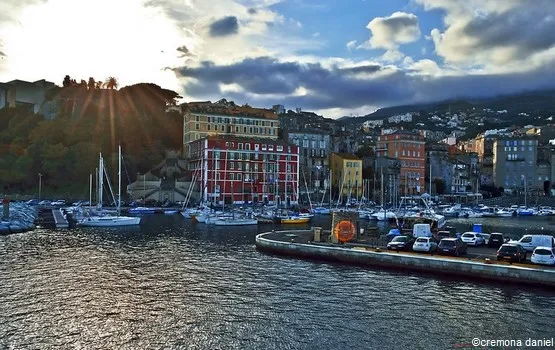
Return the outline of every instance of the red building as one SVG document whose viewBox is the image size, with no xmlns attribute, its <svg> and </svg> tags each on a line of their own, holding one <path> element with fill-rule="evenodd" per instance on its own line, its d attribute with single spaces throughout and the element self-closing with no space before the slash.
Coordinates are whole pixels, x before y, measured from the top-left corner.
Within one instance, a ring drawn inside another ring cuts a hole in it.
<svg viewBox="0 0 555 350">
<path fill-rule="evenodd" d="M 419 134 L 403 130 L 398 130 L 392 133 L 380 135 L 377 140 L 376 153 L 376 157 L 391 157 L 399 160 L 401 165 L 400 172 L 400 182 L 399 186 L 400 193 L 407 195 L 420 194 L 424 192 L 425 178 L 425 142 L 423 137 Z"/>
<path fill-rule="evenodd" d="M 293 205 L 298 203 L 299 188 L 298 157 L 298 146 L 287 144 L 279 140 L 245 138 L 223 135 L 213 135 L 191 142 L 190 148 L 189 170 L 193 171 L 193 180 L 201 202 L 219 204 L 239 204 L 263 202 L 264 203 Z"/>
</svg>

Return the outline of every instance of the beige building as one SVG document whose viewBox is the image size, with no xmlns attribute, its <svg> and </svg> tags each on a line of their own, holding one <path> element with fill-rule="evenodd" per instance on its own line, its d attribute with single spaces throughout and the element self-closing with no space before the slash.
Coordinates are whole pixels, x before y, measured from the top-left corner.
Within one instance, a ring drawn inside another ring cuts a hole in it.
<svg viewBox="0 0 555 350">
<path fill-rule="evenodd" d="M 273 110 L 257 108 L 253 108 L 249 106 L 238 106 L 231 102 L 225 100 L 221 100 L 215 103 L 207 102 L 194 102 L 181 105 L 181 112 L 184 118 L 183 131 L 183 136 L 184 154 L 185 158 L 189 158 L 190 154 L 189 144 L 194 141 L 212 135 L 231 135 L 239 137 L 269 139 L 276 140 L 278 136 L 279 125 L 277 113 Z"/>
<path fill-rule="evenodd" d="M 345 153 L 330 153 L 330 160 L 331 182 L 334 190 L 340 193 L 341 200 L 346 200 L 358 198 L 362 197 L 362 160 L 354 155 Z"/>
</svg>

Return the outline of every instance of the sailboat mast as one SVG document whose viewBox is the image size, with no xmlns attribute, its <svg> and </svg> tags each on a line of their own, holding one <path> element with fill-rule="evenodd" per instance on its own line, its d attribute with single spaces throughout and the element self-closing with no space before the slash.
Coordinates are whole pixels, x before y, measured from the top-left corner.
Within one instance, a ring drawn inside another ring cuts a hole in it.
<svg viewBox="0 0 555 350">
<path fill-rule="evenodd" d="M 101 154 L 100 153 L 99 164 L 98 184 L 98 207 L 102 209 L 103 199 L 103 159 Z"/>
<path fill-rule="evenodd" d="M 93 188 L 92 181 L 92 174 L 90 174 L 89 179 L 89 209 L 92 209 L 92 186 Z"/>
<path fill-rule="evenodd" d="M 117 210 L 118 216 L 120 215 L 121 205 L 121 146 L 118 146 L 118 195 L 117 199 L 118 201 L 117 206 Z"/>
</svg>

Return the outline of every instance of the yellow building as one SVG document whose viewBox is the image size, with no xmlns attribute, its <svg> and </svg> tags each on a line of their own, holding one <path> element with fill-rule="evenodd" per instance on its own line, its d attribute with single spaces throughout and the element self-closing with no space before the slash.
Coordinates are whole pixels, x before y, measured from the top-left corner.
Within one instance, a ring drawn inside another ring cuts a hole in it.
<svg viewBox="0 0 555 350">
<path fill-rule="evenodd" d="M 253 108 L 249 106 L 238 106 L 231 102 L 225 100 L 221 100 L 215 103 L 207 102 L 194 102 L 181 105 L 181 111 L 184 119 L 183 130 L 184 157 L 189 158 L 189 144 L 194 141 L 212 135 L 230 135 L 241 137 L 263 139 L 265 138 L 275 140 L 278 138 L 278 132 L 279 128 L 278 115 L 272 110 L 257 108 Z"/>
<path fill-rule="evenodd" d="M 332 189 L 333 187 L 335 193 L 341 193 L 341 200 L 345 200 L 359 198 L 362 196 L 362 160 L 354 155 L 345 153 L 330 153 L 330 166 Z"/>
</svg>

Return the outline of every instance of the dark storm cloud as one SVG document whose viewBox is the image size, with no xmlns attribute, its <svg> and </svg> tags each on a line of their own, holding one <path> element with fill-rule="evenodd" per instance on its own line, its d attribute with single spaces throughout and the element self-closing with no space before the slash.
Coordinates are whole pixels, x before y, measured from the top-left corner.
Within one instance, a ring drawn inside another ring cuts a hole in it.
<svg viewBox="0 0 555 350">
<path fill-rule="evenodd" d="M 555 82 L 551 78 L 555 72 L 552 63 L 545 68 L 526 73 L 455 76 L 432 77 L 409 74 L 405 71 L 374 65 L 349 68 L 325 67 L 320 64 L 303 64 L 296 62 L 280 62 L 273 58 L 264 57 L 260 58 L 247 59 L 232 65 L 216 65 L 210 62 L 204 62 L 199 68 L 183 67 L 175 69 L 176 75 L 193 79 L 184 85 L 186 95 L 201 99 L 207 96 L 217 95 L 238 101 L 247 101 L 252 105 L 267 106 L 277 103 L 309 109 L 344 108 L 356 108 L 367 105 L 386 106 L 418 102 L 426 102 L 457 98 L 487 97 L 534 89 L 555 87 Z M 238 84 L 245 92 L 222 92 L 219 84 Z M 293 92 L 302 87 L 309 91 L 305 96 L 296 96 Z M 276 100 L 275 94 L 285 96 Z"/>
<path fill-rule="evenodd" d="M 418 28 L 418 19 L 415 15 L 409 14 L 403 14 L 403 15 L 387 17 L 385 18 L 381 18 L 380 22 L 390 30 L 391 32 L 396 33 L 401 32 L 408 29 L 413 30 L 414 28 Z"/>
<path fill-rule="evenodd" d="M 210 25 L 210 35 L 213 37 L 217 37 L 226 36 L 238 33 L 239 27 L 237 17 L 233 16 L 228 16 L 215 21 Z"/>
<path fill-rule="evenodd" d="M 515 56 L 519 58 L 524 58 L 538 51 L 542 51 L 551 48 L 555 43 L 555 1 L 550 0 L 548 1 L 535 1 L 533 6 L 529 6 L 525 3 L 506 12 L 499 14 L 491 14 L 475 17 L 464 27 L 463 32 L 466 36 L 473 38 L 472 50 L 486 50 L 497 47 L 516 47 Z"/>
</svg>

